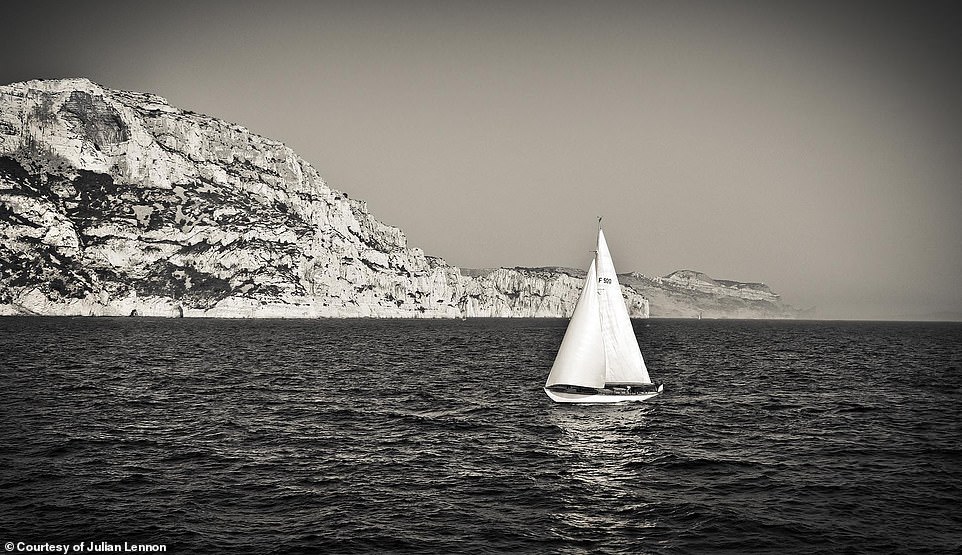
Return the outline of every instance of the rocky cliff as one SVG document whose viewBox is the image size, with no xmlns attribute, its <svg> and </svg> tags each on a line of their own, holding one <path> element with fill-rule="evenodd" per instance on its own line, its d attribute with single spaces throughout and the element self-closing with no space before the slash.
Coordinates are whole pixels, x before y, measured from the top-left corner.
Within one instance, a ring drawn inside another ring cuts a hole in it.
<svg viewBox="0 0 962 555">
<path fill-rule="evenodd" d="M 768 318 L 773 319 L 802 317 L 810 314 L 784 303 L 779 296 L 763 283 L 746 283 L 728 280 L 714 279 L 703 273 L 687 270 L 680 270 L 663 277 L 650 277 L 637 273 L 619 275 L 621 283 L 646 297 L 651 305 L 650 316 L 658 318 Z"/>
<path fill-rule="evenodd" d="M 374 219 L 363 202 L 329 187 L 311 165 L 281 143 L 256 135 L 244 127 L 173 107 L 156 95 L 106 89 L 85 79 L 22 82 L 0 87 L 0 314 L 216 316 L 221 317 L 384 317 L 569 316 L 577 299 L 585 273 L 575 270 L 517 268 L 464 272 L 409 246 L 401 230 Z M 633 317 L 648 317 L 652 298 L 655 315 L 689 315 L 673 309 L 660 314 L 659 301 L 687 287 L 668 276 L 661 283 L 638 276 L 627 280 L 623 291 Z M 760 288 L 721 285 L 754 296 Z"/>
<path fill-rule="evenodd" d="M 639 297 L 626 297 L 631 315 L 638 318 L 736 318 L 753 319 L 758 318 L 777 319 L 811 317 L 811 312 L 802 311 L 783 302 L 778 294 L 762 283 L 749 283 L 711 278 L 704 273 L 687 270 L 680 270 L 663 277 L 649 277 L 639 273 L 618 274 L 622 287 L 635 293 Z M 586 274 L 586 270 L 558 267 L 485 270 L 462 269 L 463 274 L 490 280 L 485 289 L 498 291 L 502 295 L 528 300 L 519 309 L 534 315 L 553 315 L 552 307 L 560 305 L 552 300 L 559 297 L 570 299 L 568 303 L 561 304 L 567 312 L 572 309 Z M 509 315 L 509 311 L 505 310 L 495 315 Z M 560 295 L 556 292 L 563 288 L 566 294 Z"/>
<path fill-rule="evenodd" d="M 464 311 L 467 316 L 509 317 L 516 316 L 539 317 L 566 317 L 571 315 L 582 289 L 586 271 L 561 268 L 499 268 L 478 270 L 463 270 L 463 274 L 468 278 Z M 650 306 L 647 299 L 632 288 L 622 286 L 630 316 L 637 318 L 648 318 Z"/>
</svg>

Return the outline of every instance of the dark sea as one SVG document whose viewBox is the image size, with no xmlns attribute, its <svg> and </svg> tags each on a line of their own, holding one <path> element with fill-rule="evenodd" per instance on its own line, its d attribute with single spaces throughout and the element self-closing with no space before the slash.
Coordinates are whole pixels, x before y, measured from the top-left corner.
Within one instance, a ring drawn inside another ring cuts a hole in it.
<svg viewBox="0 0 962 555">
<path fill-rule="evenodd" d="M 635 320 L 634 327 L 653 378 L 666 384 L 664 394 L 645 403 L 611 406 L 555 406 L 541 389 L 567 324 L 562 320 L 236 320 L 117 318 L 0 318 L 0 541 L 17 553 L 51 544 L 166 546 L 166 552 L 203 554 L 378 553 L 958 553 L 962 550 L 962 324 L 774 321 Z"/>
</svg>

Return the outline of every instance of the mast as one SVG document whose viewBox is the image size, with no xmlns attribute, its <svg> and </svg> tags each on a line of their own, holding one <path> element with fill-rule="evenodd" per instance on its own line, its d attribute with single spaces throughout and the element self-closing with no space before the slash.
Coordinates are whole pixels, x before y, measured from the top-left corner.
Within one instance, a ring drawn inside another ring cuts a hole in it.
<svg viewBox="0 0 962 555">
<path fill-rule="evenodd" d="M 598 245 L 601 243 L 597 243 L 594 252 L 595 256 L 594 257 L 594 262 L 597 268 L 599 262 L 598 257 L 599 250 Z M 598 233 L 600 238 L 602 232 L 602 222 L 603 216 L 598 216 Z"/>
</svg>

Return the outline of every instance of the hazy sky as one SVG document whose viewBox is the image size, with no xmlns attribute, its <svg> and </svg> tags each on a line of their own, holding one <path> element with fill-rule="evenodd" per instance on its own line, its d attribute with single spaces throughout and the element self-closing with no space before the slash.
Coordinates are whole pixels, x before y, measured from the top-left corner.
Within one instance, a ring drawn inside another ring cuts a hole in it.
<svg viewBox="0 0 962 555">
<path fill-rule="evenodd" d="M 107 87 L 154 92 L 181 107 L 245 125 L 254 132 L 282 141 L 314 165 L 331 186 L 365 200 L 378 219 L 403 228 L 411 244 L 462 267 L 562 265 L 584 268 L 590 260 L 596 215 L 604 215 L 606 234 L 618 269 L 660 276 L 680 268 L 697 269 L 717 278 L 766 282 L 797 307 L 817 306 L 819 317 L 886 317 L 962 309 L 962 202 L 962 19 L 947 5 L 908 2 L 884 9 L 874 3 L 690 2 L 256 2 L 77 4 L 69 8 L 35 1 L 18 14 L 5 5 L 0 82 L 83 75 Z"/>
</svg>

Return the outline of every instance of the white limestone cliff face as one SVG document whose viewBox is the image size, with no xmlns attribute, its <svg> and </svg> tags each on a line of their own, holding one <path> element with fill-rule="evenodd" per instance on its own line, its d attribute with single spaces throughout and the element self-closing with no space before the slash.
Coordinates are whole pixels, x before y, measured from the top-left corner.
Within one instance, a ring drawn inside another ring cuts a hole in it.
<svg viewBox="0 0 962 555">
<path fill-rule="evenodd" d="M 573 311 L 584 283 L 584 272 L 550 268 L 501 268 L 493 270 L 476 270 L 468 272 L 475 277 L 466 288 L 466 299 L 462 307 L 466 316 L 503 317 L 525 316 L 534 317 L 569 317 Z M 632 289 L 622 287 L 631 318 L 647 318 L 649 310 L 648 300 Z"/>
<path fill-rule="evenodd" d="M 329 187 L 310 164 L 279 142 L 255 134 L 240 126 L 170 106 L 163 98 L 151 94 L 110 90 L 82 78 L 18 83 L 0 87 L 0 314 L 205 316 L 226 317 L 561 317 L 570 315 L 580 292 L 585 272 L 554 269 L 500 269 L 463 275 L 461 270 L 408 245 L 403 231 L 374 219 L 364 203 Z M 645 289 L 622 287 L 632 316 L 648 317 L 651 291 Z"/>
<path fill-rule="evenodd" d="M 365 204 L 327 186 L 314 169 L 283 144 L 251 133 L 243 127 L 171 107 L 155 95 L 108 90 L 84 79 L 19 83 L 0 88 L 0 235 L 3 239 L 0 286 L 6 310 L 50 314 L 127 314 L 241 316 L 458 316 L 464 285 L 457 269 L 407 246 L 404 233 L 371 217 Z"/>
</svg>

